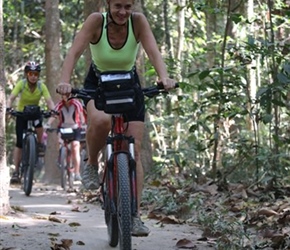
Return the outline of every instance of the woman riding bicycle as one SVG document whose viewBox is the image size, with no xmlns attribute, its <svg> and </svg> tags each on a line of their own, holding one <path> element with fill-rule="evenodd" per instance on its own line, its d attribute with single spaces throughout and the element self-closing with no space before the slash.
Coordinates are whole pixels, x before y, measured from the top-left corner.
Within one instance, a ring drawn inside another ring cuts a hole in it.
<svg viewBox="0 0 290 250">
<path fill-rule="evenodd" d="M 81 180 L 80 169 L 80 151 L 81 129 L 85 124 L 85 120 L 83 107 L 81 102 L 76 99 L 72 99 L 68 100 L 68 95 L 62 95 L 62 100 L 57 103 L 55 107 L 55 111 L 59 112 L 59 121 L 58 128 L 69 128 L 73 129 L 74 135 L 73 139 L 71 142 L 71 151 L 74 169 L 75 178 L 76 182 Z M 47 128 L 50 128 L 52 123 L 55 118 L 51 117 L 48 121 L 46 125 Z"/>
<path fill-rule="evenodd" d="M 47 88 L 45 84 L 39 81 L 40 71 L 41 73 L 41 68 L 39 64 L 33 61 L 29 61 L 25 66 L 24 70 L 25 78 L 17 82 L 8 99 L 7 104 L 7 111 L 11 110 L 13 103 L 18 95 L 20 96 L 17 106 L 16 111 L 22 111 L 26 105 L 39 105 L 41 97 L 44 97 L 48 108 L 52 111 L 54 107 L 54 103 Z M 15 170 L 10 181 L 12 183 L 20 183 L 19 169 L 22 155 L 22 148 L 23 130 L 27 128 L 27 121 L 20 117 L 16 117 L 16 146 L 14 150 L 13 161 L 14 159 Z M 43 132 L 42 119 L 34 121 L 34 125 L 36 129 L 39 151 L 43 151 L 44 149 L 42 138 Z"/>
<path fill-rule="evenodd" d="M 73 69 L 80 56 L 89 45 L 90 47 L 93 62 L 86 77 L 84 87 L 87 89 L 96 89 L 98 82 L 98 78 L 95 71 L 133 71 L 136 85 L 140 88 L 140 82 L 135 67 L 135 63 L 140 43 L 144 48 L 162 83 L 167 90 L 174 88 L 176 81 L 169 78 L 167 70 L 157 46 L 156 41 L 146 18 L 142 13 L 134 12 L 134 0 L 107 0 L 108 8 L 106 13 L 93 13 L 87 18 L 77 36 L 64 61 L 60 83 L 57 88 L 58 92 L 62 94 L 70 93 L 71 89 L 70 80 Z M 99 185 L 98 178 L 98 152 L 102 149 L 105 144 L 106 139 L 111 127 L 109 115 L 95 108 L 94 100 L 91 100 L 86 103 L 88 117 L 87 140 L 88 151 L 89 157 L 82 178 L 84 186 L 88 189 L 97 189 Z M 144 98 L 142 94 L 139 97 L 139 105 L 136 110 L 140 110 L 140 112 L 132 112 L 126 114 L 126 121 L 129 125 L 125 135 L 135 137 L 135 158 L 137 165 L 138 212 L 140 212 L 140 203 L 143 186 L 143 170 L 140 159 L 141 143 L 143 136 L 145 111 L 144 104 Z M 142 222 L 139 216 L 133 219 L 132 236 L 148 236 L 149 230 Z"/>
</svg>

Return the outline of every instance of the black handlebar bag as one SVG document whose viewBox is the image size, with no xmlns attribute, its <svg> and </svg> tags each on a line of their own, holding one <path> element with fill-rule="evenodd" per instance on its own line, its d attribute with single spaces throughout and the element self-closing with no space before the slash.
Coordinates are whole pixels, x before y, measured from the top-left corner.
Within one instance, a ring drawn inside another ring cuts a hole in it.
<svg viewBox="0 0 290 250">
<path fill-rule="evenodd" d="M 111 71 L 107 72 L 99 73 L 99 83 L 98 87 L 96 91 L 95 102 L 95 106 L 98 110 L 102 110 L 106 113 L 111 114 L 125 113 L 136 109 L 136 98 L 138 87 L 134 79 L 134 71 Z"/>
<path fill-rule="evenodd" d="M 23 116 L 25 120 L 34 120 L 32 121 L 36 120 L 41 119 L 41 110 L 39 106 L 35 105 L 27 105 L 26 107 L 25 105 L 23 112 Z"/>
</svg>

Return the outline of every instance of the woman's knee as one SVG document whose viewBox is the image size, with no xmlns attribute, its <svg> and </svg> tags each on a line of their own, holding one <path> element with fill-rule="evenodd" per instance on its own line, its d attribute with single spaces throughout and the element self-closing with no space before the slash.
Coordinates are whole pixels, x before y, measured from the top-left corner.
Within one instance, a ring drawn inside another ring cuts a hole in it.
<svg viewBox="0 0 290 250">
<path fill-rule="evenodd" d="M 96 131 L 105 130 L 106 132 L 109 128 L 110 130 L 110 118 L 106 117 L 98 116 L 92 116 L 89 122 L 88 126 L 88 130 L 94 129 L 92 130 Z"/>
<path fill-rule="evenodd" d="M 80 149 L 80 142 L 78 141 L 72 141 L 72 149 L 76 152 L 78 152 Z"/>
<path fill-rule="evenodd" d="M 91 134 L 108 133 L 111 127 L 111 121 L 110 116 L 101 111 L 95 110 L 88 115 L 88 122 L 87 133 Z"/>
</svg>

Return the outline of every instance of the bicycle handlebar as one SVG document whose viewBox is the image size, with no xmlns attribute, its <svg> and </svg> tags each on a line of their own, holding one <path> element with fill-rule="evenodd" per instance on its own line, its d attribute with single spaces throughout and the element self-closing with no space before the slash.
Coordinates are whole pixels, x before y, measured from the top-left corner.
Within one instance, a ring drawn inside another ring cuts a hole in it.
<svg viewBox="0 0 290 250">
<path fill-rule="evenodd" d="M 96 91 L 95 89 L 84 89 L 72 88 L 71 93 L 73 96 L 68 99 L 74 98 L 87 99 L 91 99 L 95 98 L 93 97 Z M 163 85 L 162 84 L 158 84 L 153 86 L 142 88 L 142 91 L 145 96 L 149 98 L 156 96 L 161 93 L 168 93 L 168 90 L 165 90 Z M 179 87 L 179 83 L 175 83 L 175 88 L 177 88 Z"/>
<path fill-rule="evenodd" d="M 158 94 L 163 93 L 168 93 L 168 91 L 163 88 L 165 87 L 161 84 L 156 84 L 158 85 L 149 86 L 151 87 L 142 88 L 142 90 L 145 96 L 149 98 L 151 98 L 158 95 Z M 179 83 L 176 83 L 174 88 L 178 88 L 179 87 Z"/>
<path fill-rule="evenodd" d="M 45 118 L 48 118 L 54 115 L 58 115 L 59 113 L 57 111 L 51 110 L 49 111 L 41 110 L 41 114 L 40 115 Z M 10 110 L 7 112 L 13 116 L 18 117 L 24 117 L 24 115 L 25 117 L 24 112 L 20 111 L 18 111 L 11 109 L 13 110 Z"/>
</svg>

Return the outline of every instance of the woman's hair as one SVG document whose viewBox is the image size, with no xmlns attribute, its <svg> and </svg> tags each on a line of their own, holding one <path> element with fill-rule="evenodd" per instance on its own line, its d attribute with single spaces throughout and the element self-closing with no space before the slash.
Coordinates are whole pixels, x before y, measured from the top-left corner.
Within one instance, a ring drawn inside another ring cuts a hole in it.
<svg viewBox="0 0 290 250">
<path fill-rule="evenodd" d="M 134 11 L 137 12 L 143 12 L 142 9 L 141 3 L 138 1 L 137 2 L 134 0 L 132 0 L 132 1 L 134 5 Z M 107 2 L 106 10 L 109 11 L 109 4 L 110 0 L 105 1 Z"/>
</svg>

